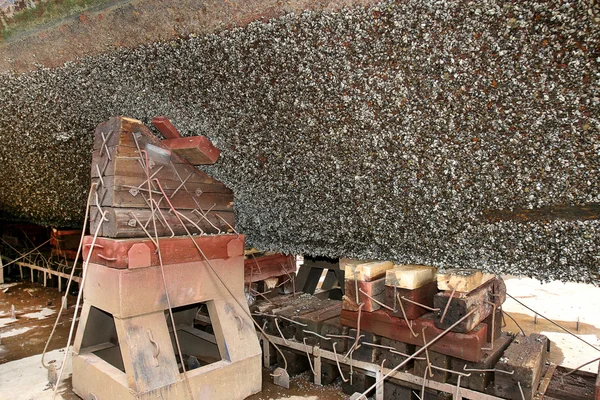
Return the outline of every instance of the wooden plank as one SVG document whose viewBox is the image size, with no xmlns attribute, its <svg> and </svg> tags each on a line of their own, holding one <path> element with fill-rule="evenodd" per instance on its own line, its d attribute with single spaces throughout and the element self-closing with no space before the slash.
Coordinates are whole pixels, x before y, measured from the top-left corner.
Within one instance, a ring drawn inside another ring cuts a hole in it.
<svg viewBox="0 0 600 400">
<path fill-rule="evenodd" d="M 323 268 L 318 268 L 312 267 L 309 271 L 307 276 L 306 281 L 302 289 L 303 293 L 314 294 L 323 272 Z"/>
<path fill-rule="evenodd" d="M 387 270 L 391 269 L 393 267 L 393 263 L 389 261 L 376 261 L 372 262 L 364 263 L 355 265 L 351 264 L 346 265 L 345 270 L 345 279 L 348 280 L 349 279 L 361 281 L 369 281 L 381 278 L 381 277 L 385 276 Z"/>
<path fill-rule="evenodd" d="M 559 366 L 555 366 L 555 371 L 546 391 L 544 398 L 546 399 L 550 398 L 574 400 L 584 400 L 595 399 L 595 382 L 597 377 L 595 373 L 591 373 L 586 371 L 579 371 L 567 376 L 566 374 L 573 370 Z"/>
<path fill-rule="evenodd" d="M 465 371 L 465 369 L 489 370 L 493 370 L 496 364 L 513 339 L 509 334 L 504 334 L 495 341 L 492 350 L 484 350 L 482 357 L 476 362 L 471 362 L 454 358 L 451 360 L 451 366 L 453 370 L 471 374 L 471 377 L 463 377 L 461 380 L 462 386 L 483 392 L 494 378 L 494 372 L 490 371 Z M 459 376 L 452 374 L 449 379 L 449 383 L 456 384 Z"/>
<path fill-rule="evenodd" d="M 169 203 L 176 209 L 189 209 L 191 210 L 200 208 L 205 211 L 209 209 L 217 211 L 233 211 L 233 194 L 231 191 L 227 192 L 213 192 L 193 191 L 189 193 L 182 189 L 172 188 L 160 190 L 158 187 L 152 188 L 152 197 L 162 209 L 170 209 Z M 148 204 L 149 194 L 147 187 L 142 186 L 142 189 L 132 188 L 120 185 L 111 185 L 111 180 L 105 178 L 104 183 L 98 192 L 98 199 L 102 207 L 149 208 Z M 92 196 L 91 206 L 96 206 L 96 197 Z M 202 185 L 208 189 L 212 189 L 210 185 Z M 93 182 L 99 182 L 99 179 L 93 179 Z M 163 195 L 163 191 L 167 198 Z"/>
<path fill-rule="evenodd" d="M 444 290 L 462 292 L 470 292 L 482 284 L 483 275 L 480 270 L 472 269 L 450 269 L 443 273 L 439 272 L 437 276 L 438 288 L 440 290 Z"/>
<path fill-rule="evenodd" d="M 178 155 L 193 165 L 205 165 L 214 164 L 220 156 L 220 150 L 213 145 L 209 139 L 204 136 L 195 136 L 193 137 L 179 138 L 164 140 L 161 142 Z"/>
<path fill-rule="evenodd" d="M 498 278 L 494 277 L 478 287 L 474 290 L 468 293 L 455 292 L 453 298 L 451 292 L 443 292 L 437 293 L 434 297 L 434 307 L 440 308 L 435 321 L 436 326 L 441 329 L 446 329 L 474 309 L 477 310 L 455 327 L 453 329 L 454 332 L 460 332 L 464 333 L 468 332 L 485 319 L 493 312 L 494 308 L 493 303 L 496 307 L 500 307 L 506 299 L 506 287 L 502 278 Z M 447 310 L 442 323 L 441 317 L 447 306 Z"/>
<path fill-rule="evenodd" d="M 160 266 L 160 261 L 156 252 L 156 248 L 150 239 L 112 239 L 104 237 L 98 237 L 96 241 L 98 246 L 94 248 L 90 259 L 90 263 L 99 264 L 112 268 L 123 269 L 129 267 L 129 251 L 134 245 L 143 244 L 149 248 L 151 256 L 150 266 Z M 163 265 L 177 264 L 204 261 L 203 257 L 199 252 L 189 237 L 180 236 L 178 237 L 160 237 L 159 242 Z M 193 236 L 194 240 L 202 250 L 209 260 L 218 259 L 226 259 L 239 254 L 232 254 L 231 242 L 241 241 L 243 250 L 244 236 L 230 235 L 214 235 L 210 236 Z M 84 238 L 83 257 L 87 259 L 93 237 L 88 235 Z"/>
<path fill-rule="evenodd" d="M 557 365 L 553 363 L 551 363 L 544 374 L 544 376 L 540 383 L 536 396 L 536 397 L 540 398 L 544 398 L 544 396 L 547 390 L 557 367 Z"/>
<path fill-rule="evenodd" d="M 152 119 L 153 126 L 167 139 L 181 138 L 181 134 L 179 132 L 176 128 L 167 117 L 163 116 L 157 116 Z"/>
<path fill-rule="evenodd" d="M 245 283 L 256 282 L 272 277 L 290 274 L 294 279 L 295 269 L 295 262 L 293 256 L 279 253 L 260 256 L 248 256 L 244 261 L 244 279 Z"/>
<path fill-rule="evenodd" d="M 438 292 L 437 287 L 437 283 L 435 281 L 415 289 L 405 289 L 386 286 L 385 291 L 385 298 L 384 303 L 397 311 L 393 311 L 387 310 L 385 311 L 396 317 L 403 318 L 402 310 L 398 304 L 398 297 L 410 300 L 411 301 L 402 300 L 402 303 L 407 319 L 412 320 L 417 318 L 429 312 L 428 310 L 411 302 L 415 302 L 432 308 L 434 304 L 434 295 Z"/>
<path fill-rule="evenodd" d="M 486 344 L 487 328 L 486 324 L 481 324 L 467 334 L 450 332 L 432 345 L 431 350 L 454 357 L 470 361 L 478 361 L 482 355 L 482 349 Z M 404 320 L 390 315 L 382 310 L 378 310 L 373 312 L 361 314 L 361 329 L 382 336 L 402 342 L 417 345 L 423 345 L 421 336 L 414 337 Z M 428 331 L 427 336 L 432 338 L 443 332 L 434 325 L 434 316 L 432 312 L 410 322 L 415 332 L 421 332 L 424 327 Z M 341 323 L 356 329 L 358 312 L 342 310 L 340 317 Z"/>
<path fill-rule="evenodd" d="M 218 233 L 217 228 L 222 232 L 233 233 L 232 229 L 220 218 L 223 218 L 231 226 L 235 226 L 235 217 L 233 212 L 227 211 L 211 211 L 206 215 L 206 219 L 191 211 L 185 210 L 178 211 L 187 218 L 180 217 L 184 224 L 180 223 L 176 215 L 163 209 L 161 216 L 157 213 L 156 229 L 159 237 L 175 235 L 187 235 L 185 227 L 193 234 L 201 234 L 197 227 L 210 234 Z M 152 212 L 148 209 L 103 207 L 107 220 L 103 222 L 99 232 L 100 236 L 115 238 L 131 238 L 138 237 L 143 238 L 147 237 L 146 231 L 155 236 L 154 228 L 152 221 L 142 229 L 140 223 L 145 225 L 151 218 Z M 90 231 L 94 233 L 101 220 L 98 209 L 94 206 L 90 211 Z M 190 223 L 186 218 L 190 219 L 195 224 Z M 166 222 L 161 222 L 163 217 Z"/>
<path fill-rule="evenodd" d="M 338 318 L 341 310 L 341 302 L 331 300 L 330 302 L 325 304 L 324 307 L 309 313 L 300 315 L 293 318 L 296 321 L 305 325 L 306 326 L 296 325 L 296 330 L 295 339 L 302 343 L 305 337 L 307 345 L 316 345 L 320 342 L 320 338 L 315 334 L 320 334 L 324 322 L 332 318 Z"/>
<path fill-rule="evenodd" d="M 383 304 L 385 300 L 385 293 L 386 289 L 385 282 L 385 277 L 368 282 L 345 279 L 345 294 L 343 298 L 343 308 L 352 311 L 358 311 L 360 302 L 364 304 L 362 310 L 366 312 L 371 312 L 382 308 L 377 302 L 370 299 L 373 298 Z M 358 297 L 358 304 L 356 300 Z M 366 295 L 362 293 L 363 291 Z"/>
<path fill-rule="evenodd" d="M 432 282 L 436 281 L 437 268 L 429 266 L 417 265 L 396 265 L 390 270 L 386 271 L 386 285 L 388 286 L 406 289 L 416 289 Z"/>
<path fill-rule="evenodd" d="M 515 371 L 512 375 L 500 372 L 495 372 L 494 386 L 497 395 L 510 399 L 519 400 L 522 398 L 518 384 L 519 382 L 526 400 L 532 400 L 536 393 L 541 377 L 542 369 L 547 358 L 548 338 L 542 335 L 532 334 L 526 337 L 517 337 L 506 350 L 502 357 L 496 365 L 497 370 L 510 372 Z"/>
</svg>

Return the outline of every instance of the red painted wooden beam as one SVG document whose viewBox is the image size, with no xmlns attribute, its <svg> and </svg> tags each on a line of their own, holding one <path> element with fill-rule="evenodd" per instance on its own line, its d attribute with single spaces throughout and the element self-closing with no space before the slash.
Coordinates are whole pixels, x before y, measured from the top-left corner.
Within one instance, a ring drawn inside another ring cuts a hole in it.
<svg viewBox="0 0 600 400">
<path fill-rule="evenodd" d="M 166 139 L 176 139 L 182 137 L 176 128 L 170 121 L 167 117 L 161 116 L 157 116 L 152 119 L 152 123 L 160 133 L 162 133 Z"/>
<path fill-rule="evenodd" d="M 220 150 L 213 145 L 208 138 L 201 136 L 189 137 L 163 140 L 162 143 L 193 165 L 199 165 L 214 164 L 217 160 L 220 154 Z"/>
<path fill-rule="evenodd" d="M 371 312 L 362 312 L 360 326 L 361 330 L 402 342 L 417 345 L 423 346 L 422 329 L 426 327 L 425 334 L 429 341 L 444 331 L 434 327 L 434 313 L 430 313 L 411 321 L 413 330 L 420 336 L 413 337 L 404 319 L 392 316 L 382 310 Z M 475 362 L 481 359 L 483 353 L 481 348 L 486 346 L 487 325 L 482 323 L 469 333 L 461 333 L 449 332 L 430 347 L 432 351 L 465 360 Z M 342 324 L 353 328 L 357 327 L 358 312 L 342 310 L 340 320 Z"/>
</svg>

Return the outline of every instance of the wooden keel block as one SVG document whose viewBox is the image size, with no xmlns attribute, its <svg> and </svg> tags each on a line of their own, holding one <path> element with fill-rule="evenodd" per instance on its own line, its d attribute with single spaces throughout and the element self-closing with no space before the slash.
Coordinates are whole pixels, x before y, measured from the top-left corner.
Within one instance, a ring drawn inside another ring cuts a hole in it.
<svg viewBox="0 0 600 400">
<path fill-rule="evenodd" d="M 345 294 L 343 297 L 343 308 L 348 310 L 357 311 L 360 306 L 356 302 L 357 294 L 358 296 L 359 303 L 364 303 L 362 310 L 365 312 L 371 312 L 380 309 L 381 307 L 377 302 L 370 299 L 373 298 L 382 303 L 385 301 L 385 278 L 383 278 L 368 282 L 345 279 Z M 356 293 L 357 287 L 360 292 Z"/>
<path fill-rule="evenodd" d="M 398 352 L 411 356 L 415 351 L 415 345 L 405 343 L 384 337 L 381 337 L 380 343 L 382 347 L 380 349 L 376 363 L 379 365 L 383 362 L 384 367 L 391 368 L 395 367 L 408 358 L 396 353 Z M 413 366 L 413 362 L 410 361 L 399 370 L 403 371 L 408 370 Z M 394 349 L 393 352 L 389 349 L 383 347 L 390 347 Z"/>
<path fill-rule="evenodd" d="M 395 307 L 396 311 L 394 312 L 386 309 L 386 312 L 403 319 L 403 315 L 400 307 L 398 304 L 398 297 L 410 300 L 410 301 L 402 300 L 402 304 L 408 320 L 413 320 L 431 311 L 420 306 L 410 302 L 411 301 L 433 308 L 434 302 L 434 295 L 438 292 L 437 287 L 437 282 L 433 281 L 416 289 L 408 289 L 396 288 L 386 285 L 385 292 L 385 297 L 384 304 L 391 308 Z"/>
<path fill-rule="evenodd" d="M 193 165 L 207 165 L 214 164 L 220 155 L 220 150 L 213 145 L 209 139 L 203 136 L 194 136 L 192 137 L 179 138 L 163 140 L 162 143 L 188 162 Z"/>
<path fill-rule="evenodd" d="M 389 261 L 375 261 L 371 262 L 353 265 L 354 264 L 349 264 L 345 266 L 345 280 L 371 281 L 377 279 L 385 275 L 386 271 L 393 267 L 393 263 Z"/>
<path fill-rule="evenodd" d="M 512 341 L 512 335 L 504 334 L 495 341 L 492 350 L 485 350 L 481 359 L 476 362 L 470 362 L 453 358 L 451 364 L 453 370 L 465 373 L 470 373 L 471 377 L 465 377 L 461 378 L 461 383 L 464 387 L 483 392 L 486 388 L 494 379 L 494 372 L 472 371 L 465 371 L 465 369 L 489 370 L 494 369 L 498 361 L 506 349 Z M 448 382 L 452 384 L 457 384 L 457 374 L 452 374 Z"/>
<path fill-rule="evenodd" d="M 290 274 L 294 278 L 296 267 L 294 257 L 283 254 L 278 253 L 259 256 L 246 256 L 244 263 L 244 277 L 245 283 L 261 281 L 271 277 Z"/>
<path fill-rule="evenodd" d="M 352 355 L 352 359 L 365 362 L 374 363 L 377 359 L 378 351 L 378 347 L 374 346 L 370 346 L 364 343 L 380 344 L 380 338 L 376 335 L 372 333 L 360 330 L 360 338 L 357 347 L 353 350 Z M 349 336 L 356 338 L 357 334 L 358 333 L 356 329 L 351 329 L 349 332 Z M 352 346 L 355 340 L 349 339 L 349 346 Z"/>
<path fill-rule="evenodd" d="M 437 276 L 438 289 L 444 291 L 469 292 L 481 285 L 483 277 L 483 273 L 479 270 L 473 269 L 450 269 L 443 273 L 438 273 Z"/>
<path fill-rule="evenodd" d="M 151 122 L 156 129 L 167 139 L 172 139 L 181 138 L 181 135 L 176 128 L 167 117 L 163 116 L 158 116 L 153 118 Z"/>
<path fill-rule="evenodd" d="M 339 266 L 340 270 L 344 271 L 348 265 L 354 266 L 361 264 L 369 263 L 375 261 L 373 260 L 363 260 L 347 258 L 339 258 Z"/>
<path fill-rule="evenodd" d="M 294 317 L 293 320 L 307 326 L 296 325 L 296 332 L 295 337 L 297 341 L 302 342 L 305 337 L 307 345 L 312 346 L 317 345 L 321 339 L 316 334 L 320 334 L 323 323 L 325 321 L 332 318 L 339 318 L 341 307 L 341 301 L 329 300 L 325 307 L 311 312 Z"/>
<path fill-rule="evenodd" d="M 449 332 L 433 344 L 430 349 L 446 355 L 470 361 L 478 361 L 482 355 L 482 347 L 486 346 L 487 328 L 486 324 L 480 324 L 468 333 L 461 333 Z M 415 345 L 423 345 L 421 336 L 414 337 L 405 321 L 381 310 L 361 314 L 361 331 L 370 332 L 380 336 Z M 427 337 L 435 337 L 444 331 L 435 327 L 433 312 L 411 321 L 414 332 L 420 332 L 425 327 L 427 331 Z M 340 317 L 341 324 L 356 328 L 358 313 L 342 309 Z"/>
<path fill-rule="evenodd" d="M 385 285 L 405 289 L 416 289 L 428 284 L 436 281 L 436 276 L 437 270 L 435 267 L 418 265 L 396 265 L 391 269 L 386 271 Z"/>
<path fill-rule="evenodd" d="M 505 373 L 495 372 L 494 379 L 494 383 L 495 393 L 501 397 L 513 400 L 521 400 L 522 398 L 518 385 L 519 382 L 526 400 L 532 400 L 536 394 L 542 373 L 542 369 L 548 356 L 549 342 L 547 336 L 536 334 L 532 334 L 526 337 L 517 336 L 508 347 L 496 365 L 495 369 L 509 372 L 514 371 L 514 374 L 510 375 Z"/>
<path fill-rule="evenodd" d="M 120 269 L 131 268 L 130 261 L 130 250 L 136 245 L 142 244 L 150 249 L 150 265 L 144 266 L 160 266 L 160 261 L 155 246 L 150 239 L 117 239 L 98 237 L 90 258 L 90 263 L 100 264 L 112 268 Z M 162 262 L 165 266 L 176 264 L 204 261 L 204 257 L 200 254 L 188 236 L 179 236 L 174 238 L 166 237 L 159 238 L 159 245 L 161 250 Z M 218 259 L 227 259 L 234 256 L 241 256 L 243 252 L 243 247 L 238 255 L 231 254 L 228 244 L 232 241 L 243 241 L 245 237 L 234 235 L 215 235 L 213 236 L 195 236 L 194 241 L 203 250 L 204 254 L 209 260 Z M 87 259 L 93 240 L 93 236 L 84 236 L 83 257 Z M 139 260 L 134 262 L 134 267 L 140 267 Z M 149 260 L 144 260 L 145 265 Z"/>
<path fill-rule="evenodd" d="M 451 357 L 434 351 L 428 350 L 429 360 L 432 365 L 446 369 L 451 369 Z M 427 379 L 428 379 L 443 383 L 447 382 L 451 374 L 448 372 L 432 368 L 431 370 L 433 377 L 427 372 Z M 425 371 L 428 367 L 427 360 L 415 360 L 414 365 L 413 374 L 422 378 L 425 374 Z M 417 346 L 415 351 L 417 351 L 422 347 Z M 425 357 L 425 353 L 421 353 L 421 357 Z"/>
<path fill-rule="evenodd" d="M 320 333 L 322 336 L 330 338 L 330 340 L 321 339 L 319 344 L 322 349 L 330 351 L 333 351 L 333 344 L 336 343 L 336 351 L 338 354 L 346 351 L 348 347 L 347 348 L 348 339 L 340 336 L 348 336 L 349 328 L 341 324 L 339 316 L 336 317 L 323 321 Z"/>
<path fill-rule="evenodd" d="M 506 287 L 502 278 L 498 277 L 493 277 L 475 289 L 468 293 L 454 293 L 454 297 L 451 298 L 451 292 L 443 292 L 437 293 L 434 297 L 434 307 L 441 309 L 437 313 L 436 326 L 441 329 L 446 329 L 457 321 L 473 309 L 477 310 L 453 329 L 454 332 L 458 332 L 465 333 L 470 331 L 476 326 L 487 318 L 494 310 L 494 306 L 498 307 L 502 305 L 506 298 Z M 440 320 L 447 306 L 447 310 L 443 322 Z"/>
</svg>

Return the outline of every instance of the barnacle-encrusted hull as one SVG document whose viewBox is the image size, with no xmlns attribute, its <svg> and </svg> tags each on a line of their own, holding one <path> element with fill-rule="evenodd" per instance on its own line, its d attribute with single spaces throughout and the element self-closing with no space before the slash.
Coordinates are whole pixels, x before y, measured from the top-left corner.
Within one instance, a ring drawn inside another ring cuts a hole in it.
<svg viewBox="0 0 600 400">
<path fill-rule="evenodd" d="M 154 115 L 167 115 L 183 134 L 205 134 L 223 151 L 219 163 L 205 170 L 235 190 L 238 226 L 255 247 L 286 252 L 391 259 L 404 262 L 477 267 L 496 272 L 523 274 L 545 279 L 598 281 L 600 232 L 593 205 L 599 202 L 600 30 L 596 10 L 581 2 L 566 6 L 545 2 L 426 2 L 413 0 L 331 13 L 307 12 L 212 35 L 169 43 L 154 44 L 87 58 L 57 69 L 44 69 L 19 76 L 0 76 L 0 206 L 6 213 L 46 224 L 79 225 L 89 184 L 90 153 L 93 127 L 115 115 L 125 115 L 149 122 Z M 593 212 L 574 218 L 561 213 L 542 214 L 513 213 L 509 210 L 591 205 Z"/>
</svg>

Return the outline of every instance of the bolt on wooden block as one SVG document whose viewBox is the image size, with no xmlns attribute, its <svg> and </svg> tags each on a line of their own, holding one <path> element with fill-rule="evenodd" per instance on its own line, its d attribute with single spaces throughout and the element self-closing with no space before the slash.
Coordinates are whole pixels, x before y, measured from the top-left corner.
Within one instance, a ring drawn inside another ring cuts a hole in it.
<svg viewBox="0 0 600 400">
<path fill-rule="evenodd" d="M 470 292 L 482 284 L 483 274 L 480 270 L 472 269 L 450 269 L 445 272 L 438 272 L 437 277 L 438 289 L 444 291 Z"/>
<path fill-rule="evenodd" d="M 532 334 L 526 337 L 518 335 L 508 347 L 496 365 L 496 369 L 503 371 L 510 372 L 515 371 L 512 375 L 500 372 L 495 372 L 494 377 L 494 389 L 496 394 L 501 397 L 513 400 L 523 400 L 518 386 L 519 382 L 526 400 L 532 400 L 536 394 L 541 377 L 542 369 L 547 359 L 550 342 L 546 336 L 537 334 Z"/>
<path fill-rule="evenodd" d="M 321 339 L 320 346 L 323 350 L 333 351 L 333 344 L 336 343 L 336 352 L 339 353 L 345 352 L 347 348 L 348 339 L 343 337 L 337 337 L 340 336 L 345 336 L 349 335 L 349 328 L 341 324 L 339 316 L 329 319 L 323 322 L 320 332 L 321 336 L 332 338 L 329 340 Z M 330 336 L 335 335 L 336 337 Z"/>
<path fill-rule="evenodd" d="M 455 332 L 465 333 L 470 331 L 494 312 L 494 306 L 499 307 L 503 304 L 506 298 L 506 287 L 502 278 L 494 276 L 473 290 L 467 293 L 461 292 L 443 292 L 437 293 L 434 297 L 434 307 L 441 309 L 437 313 L 435 321 L 436 326 L 441 329 L 446 329 L 459 320 L 466 314 L 474 309 L 478 310 L 452 329 Z M 441 319 L 443 314 L 444 320 Z"/>
<path fill-rule="evenodd" d="M 371 312 L 380 309 L 381 307 L 373 298 L 381 303 L 383 303 L 385 299 L 385 278 L 384 277 L 371 281 L 364 281 L 345 279 L 345 293 L 343 297 L 343 309 L 354 311 L 358 311 L 360 302 L 364 304 L 362 310 L 365 312 Z"/>
<path fill-rule="evenodd" d="M 415 289 L 396 288 L 391 286 L 386 285 L 385 290 L 385 295 L 384 304 L 396 311 L 386 310 L 390 314 L 403 319 L 402 310 L 397 302 L 399 297 L 402 301 L 402 305 L 408 320 L 413 320 L 431 311 L 413 303 L 418 303 L 430 307 L 434 307 L 434 295 L 438 292 L 437 287 L 437 282 L 433 281 Z"/>
<path fill-rule="evenodd" d="M 360 264 L 347 264 L 344 271 L 346 280 L 356 280 L 365 282 L 374 280 L 385 276 L 386 271 L 393 267 L 393 263 L 389 261 L 376 261 Z"/>
<path fill-rule="evenodd" d="M 416 289 L 436 281 L 436 276 L 437 270 L 435 267 L 419 265 L 396 265 L 391 269 L 386 271 L 386 277 L 385 285 L 405 289 Z"/>
<path fill-rule="evenodd" d="M 395 367 L 404 361 L 407 357 L 397 353 L 402 353 L 411 356 L 415 351 L 415 345 L 397 341 L 386 337 L 381 337 L 380 344 L 382 346 L 379 350 L 376 362 L 379 366 L 383 362 L 384 367 L 390 368 L 390 369 Z M 413 365 L 413 361 L 411 359 L 405 366 L 399 369 L 402 371 L 410 369 Z M 388 348 L 394 348 L 392 350 Z"/>
<path fill-rule="evenodd" d="M 486 388 L 494 379 L 494 372 L 478 371 L 466 371 L 465 369 L 487 370 L 494 369 L 498 361 L 512 341 L 512 335 L 504 334 L 495 340 L 492 350 L 485 350 L 481 359 L 477 362 L 470 362 L 463 360 L 452 358 L 451 363 L 452 370 L 471 374 L 471 376 L 461 378 L 461 385 L 471 389 L 483 392 Z M 449 379 L 449 383 L 453 384 L 457 384 L 457 374 L 452 374 Z"/>
</svg>

